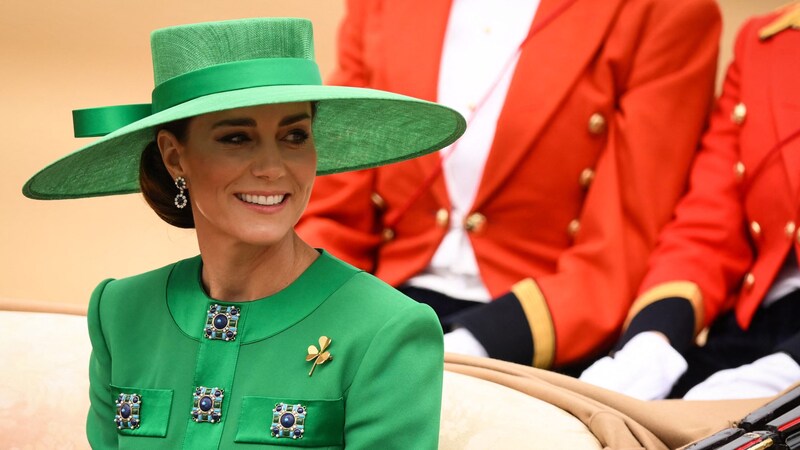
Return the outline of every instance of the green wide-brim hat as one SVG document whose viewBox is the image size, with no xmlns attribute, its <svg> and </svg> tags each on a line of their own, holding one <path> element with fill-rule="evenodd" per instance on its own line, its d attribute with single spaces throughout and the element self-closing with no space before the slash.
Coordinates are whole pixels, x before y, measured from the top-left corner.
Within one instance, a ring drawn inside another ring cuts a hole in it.
<svg viewBox="0 0 800 450">
<path fill-rule="evenodd" d="M 309 20 L 288 18 L 256 18 L 178 26 L 154 31 L 151 38 L 155 85 L 151 103 L 87 109 L 72 111 L 76 137 L 103 136 L 39 171 L 23 187 L 24 196 L 37 199 L 65 199 L 139 192 L 139 166 L 141 154 L 147 144 L 154 141 L 156 127 L 173 121 L 216 111 L 260 105 L 299 102 L 317 102 L 313 128 L 318 161 L 317 174 L 321 175 L 379 166 L 427 154 L 453 143 L 465 130 L 465 121 L 458 112 L 434 103 L 378 90 L 322 85 L 319 69 L 314 61 L 312 25 Z"/>
</svg>

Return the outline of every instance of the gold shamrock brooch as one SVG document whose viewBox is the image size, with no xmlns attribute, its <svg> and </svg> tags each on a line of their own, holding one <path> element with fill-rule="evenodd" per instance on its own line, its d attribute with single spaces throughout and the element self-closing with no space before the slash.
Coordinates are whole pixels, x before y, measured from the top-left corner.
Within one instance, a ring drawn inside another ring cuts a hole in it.
<svg viewBox="0 0 800 450">
<path fill-rule="evenodd" d="M 308 346 L 308 354 L 306 357 L 306 361 L 314 361 L 311 369 L 309 373 L 309 377 L 313 374 L 315 367 L 333 359 L 332 355 L 327 350 L 331 343 L 331 339 L 325 336 L 321 336 L 319 339 L 319 349 L 313 345 Z"/>
</svg>

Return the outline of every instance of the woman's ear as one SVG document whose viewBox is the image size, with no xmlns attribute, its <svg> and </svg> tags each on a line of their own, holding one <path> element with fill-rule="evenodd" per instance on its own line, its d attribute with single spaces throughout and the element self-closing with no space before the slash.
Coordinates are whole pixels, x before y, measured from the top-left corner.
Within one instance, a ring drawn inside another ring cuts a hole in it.
<svg viewBox="0 0 800 450">
<path fill-rule="evenodd" d="M 181 158 L 184 148 L 174 134 L 166 130 L 160 130 L 157 135 L 156 140 L 163 162 L 168 171 L 172 177 L 174 179 L 180 176 L 185 176 L 185 172 L 181 164 Z"/>
</svg>

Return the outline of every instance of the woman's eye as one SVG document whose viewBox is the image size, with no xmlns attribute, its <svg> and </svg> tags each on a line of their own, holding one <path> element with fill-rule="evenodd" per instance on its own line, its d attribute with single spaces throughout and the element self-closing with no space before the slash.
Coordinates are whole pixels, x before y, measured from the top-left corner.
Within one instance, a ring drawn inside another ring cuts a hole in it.
<svg viewBox="0 0 800 450">
<path fill-rule="evenodd" d="M 299 129 L 290 131 L 286 136 L 285 140 L 292 144 L 298 145 L 304 143 L 308 140 L 310 136 L 308 132 L 304 130 Z"/>
<path fill-rule="evenodd" d="M 242 133 L 234 133 L 223 136 L 219 140 L 219 142 L 230 144 L 242 144 L 250 140 L 246 134 Z"/>
</svg>

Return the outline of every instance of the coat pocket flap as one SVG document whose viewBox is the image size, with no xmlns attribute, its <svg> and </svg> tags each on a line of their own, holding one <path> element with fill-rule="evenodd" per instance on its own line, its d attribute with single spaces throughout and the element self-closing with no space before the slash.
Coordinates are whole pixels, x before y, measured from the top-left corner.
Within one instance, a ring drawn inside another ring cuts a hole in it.
<svg viewBox="0 0 800 450">
<path fill-rule="evenodd" d="M 139 436 L 166 437 L 171 410 L 173 390 L 157 389 L 145 389 L 133 387 L 122 387 L 111 385 L 112 401 L 115 405 L 115 416 L 113 421 L 109 419 L 109 426 L 117 426 L 119 433 L 124 435 Z"/>
<path fill-rule="evenodd" d="M 239 425 L 235 441 L 240 442 L 295 446 L 300 447 L 343 447 L 344 409 L 344 399 L 322 400 L 310 400 L 294 398 L 244 396 L 242 402 L 242 412 L 239 419 Z"/>
</svg>

